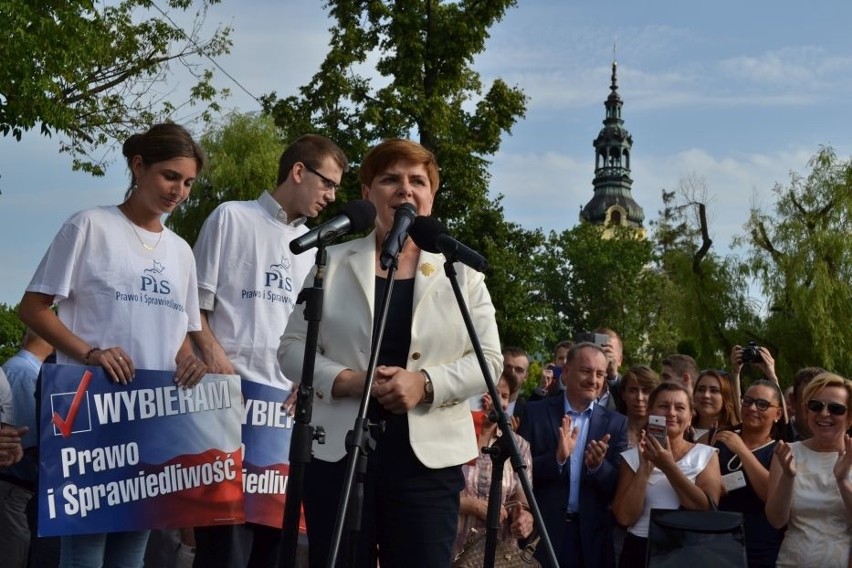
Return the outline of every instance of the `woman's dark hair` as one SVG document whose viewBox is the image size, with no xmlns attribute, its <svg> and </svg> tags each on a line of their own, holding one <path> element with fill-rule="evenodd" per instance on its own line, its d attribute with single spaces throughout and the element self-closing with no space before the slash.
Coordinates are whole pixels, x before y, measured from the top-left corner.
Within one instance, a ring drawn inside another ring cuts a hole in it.
<svg viewBox="0 0 852 568">
<path fill-rule="evenodd" d="M 690 391 L 681 383 L 673 381 L 663 381 L 650 394 L 648 403 L 649 413 L 659 395 L 664 392 L 679 391 L 685 393 L 687 396 L 690 411 L 692 411 L 694 406 Z"/>
<path fill-rule="evenodd" d="M 645 365 L 634 365 L 626 372 L 619 383 L 619 396 L 617 402 L 617 410 L 622 414 L 627 415 L 626 403 L 624 397 L 630 379 L 635 380 L 641 389 L 645 390 L 652 391 L 660 384 L 660 377 L 654 370 Z"/>
<path fill-rule="evenodd" d="M 146 166 L 156 163 L 182 157 L 191 158 L 196 161 L 198 171 L 202 170 L 206 161 L 206 157 L 203 151 L 184 127 L 173 123 L 162 123 L 153 125 L 147 132 L 131 135 L 124 143 L 122 147 L 122 153 L 127 162 L 131 177 L 131 183 L 128 195 L 136 185 L 137 180 L 133 171 L 133 159 L 139 155 Z"/>
<path fill-rule="evenodd" d="M 783 394 L 778 384 L 773 381 L 765 379 L 759 379 L 752 382 L 748 388 L 756 386 L 762 386 L 770 388 L 773 392 L 774 403 L 783 408 Z M 781 418 L 774 423 L 770 431 L 770 436 L 775 440 L 784 439 L 786 430 L 787 422 L 782 412 Z M 742 426 L 738 427 L 741 431 Z"/>
<path fill-rule="evenodd" d="M 730 379 L 724 376 L 715 370 L 709 369 L 701 372 L 693 387 L 695 393 L 703 379 L 707 377 L 715 378 L 719 382 L 720 393 L 722 397 L 722 406 L 718 422 L 718 428 L 729 428 L 738 422 L 737 406 L 740 402 L 735 397 Z M 699 418 L 697 412 L 693 419 L 693 426 L 697 427 Z"/>
</svg>

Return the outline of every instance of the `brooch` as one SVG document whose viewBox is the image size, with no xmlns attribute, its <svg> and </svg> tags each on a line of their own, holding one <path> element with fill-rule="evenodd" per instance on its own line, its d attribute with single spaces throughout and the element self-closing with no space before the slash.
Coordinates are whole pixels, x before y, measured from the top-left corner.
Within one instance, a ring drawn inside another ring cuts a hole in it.
<svg viewBox="0 0 852 568">
<path fill-rule="evenodd" d="M 420 265 L 420 270 L 423 275 L 428 277 L 432 275 L 437 269 L 431 264 L 427 262 Z"/>
</svg>

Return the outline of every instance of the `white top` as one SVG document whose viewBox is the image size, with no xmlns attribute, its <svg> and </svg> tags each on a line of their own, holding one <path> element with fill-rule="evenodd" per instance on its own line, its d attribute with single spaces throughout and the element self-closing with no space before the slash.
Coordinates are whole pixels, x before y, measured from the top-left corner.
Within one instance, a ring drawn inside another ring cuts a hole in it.
<svg viewBox="0 0 852 568">
<path fill-rule="evenodd" d="M 287 389 L 292 388 L 292 383 L 281 370 L 276 355 L 280 340 L 306 277 L 315 262 L 315 251 L 310 250 L 295 256 L 289 249 L 290 241 L 307 232 L 303 219 L 288 223 L 285 212 L 270 194 L 264 191 L 258 200 L 226 202 L 217 207 L 204 223 L 194 249 L 198 272 L 198 283 L 201 308 L 208 311 L 208 321 L 211 329 L 237 372 L 243 379 Z"/>
<path fill-rule="evenodd" d="M 12 424 L 16 424 L 16 419 L 14 413 L 14 408 L 12 404 L 12 397 L 10 385 L 4 371 L 0 367 L 0 423 Z"/>
<path fill-rule="evenodd" d="M 845 508 L 832 470 L 838 458 L 838 452 L 818 452 L 810 449 L 800 442 L 790 443 L 794 456 L 797 473 L 794 479 L 789 521 L 778 557 L 777 567 L 789 567 L 818 566 L 822 568 L 847 567 L 852 543 L 852 526 L 846 517 Z"/>
<path fill-rule="evenodd" d="M 655 466 L 650 475 L 642 513 L 636 523 L 627 528 L 629 533 L 647 539 L 651 509 L 679 509 L 680 503 L 677 494 L 664 473 Z M 717 449 L 703 444 L 695 444 L 677 463 L 678 467 L 690 481 L 694 483 L 698 475 L 704 470 Z M 638 469 L 639 465 L 638 448 L 631 448 L 621 454 L 626 463 L 635 473 Z"/>
<path fill-rule="evenodd" d="M 54 295 L 59 319 L 75 334 L 93 346 L 102 347 L 119 346 L 129 354 L 137 369 L 175 370 L 175 357 L 188 331 L 200 331 L 196 276 L 191 247 L 180 237 L 164 226 L 162 235 L 134 226 L 116 206 L 103 206 L 75 213 L 64 223 L 39 265 L 26 291 Z M 57 362 L 61 364 L 81 364 L 78 360 L 58 351 Z M 140 239 L 152 246 L 157 243 L 153 251 L 142 247 Z"/>
</svg>

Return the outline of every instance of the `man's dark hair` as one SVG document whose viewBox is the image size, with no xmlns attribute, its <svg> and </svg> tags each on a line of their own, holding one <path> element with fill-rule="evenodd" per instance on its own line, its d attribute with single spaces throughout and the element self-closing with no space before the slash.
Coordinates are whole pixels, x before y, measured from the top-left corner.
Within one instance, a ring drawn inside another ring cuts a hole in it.
<svg viewBox="0 0 852 568">
<path fill-rule="evenodd" d="M 509 356 L 516 357 L 521 356 L 528 357 L 527 352 L 523 348 L 515 346 L 507 346 L 502 349 L 502 354 L 504 357 L 508 355 Z"/>
<path fill-rule="evenodd" d="M 794 376 L 793 384 L 794 388 L 793 393 L 793 400 L 798 401 L 804 388 L 808 384 L 819 374 L 826 372 L 822 367 L 806 367 L 798 370 Z"/>
</svg>

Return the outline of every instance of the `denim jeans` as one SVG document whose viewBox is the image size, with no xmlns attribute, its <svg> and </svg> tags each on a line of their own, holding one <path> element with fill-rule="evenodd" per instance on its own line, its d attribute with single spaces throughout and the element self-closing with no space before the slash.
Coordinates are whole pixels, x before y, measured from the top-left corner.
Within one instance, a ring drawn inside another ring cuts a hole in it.
<svg viewBox="0 0 852 568">
<path fill-rule="evenodd" d="M 90 568 L 94 567 L 113 568 L 142 568 L 149 531 L 141 531 L 78 535 L 61 537 L 60 568 Z"/>
</svg>

